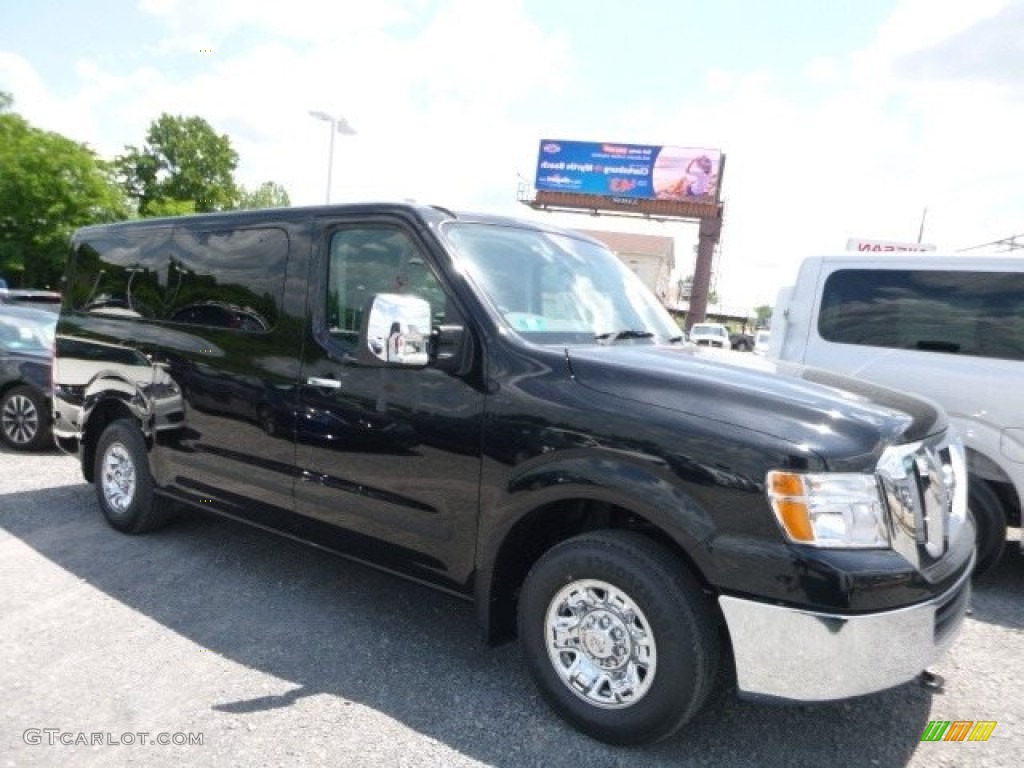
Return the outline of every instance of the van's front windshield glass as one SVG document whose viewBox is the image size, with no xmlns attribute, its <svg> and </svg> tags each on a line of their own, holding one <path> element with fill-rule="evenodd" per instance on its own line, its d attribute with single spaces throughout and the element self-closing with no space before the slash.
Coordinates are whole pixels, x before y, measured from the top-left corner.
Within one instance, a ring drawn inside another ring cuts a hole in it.
<svg viewBox="0 0 1024 768">
<path fill-rule="evenodd" d="M 590 241 L 568 235 L 511 226 L 452 221 L 442 232 L 455 251 L 460 264 L 506 323 L 525 338 L 539 343 L 588 344 L 627 340 L 642 343 L 664 343 L 681 339 L 679 327 L 639 278 L 608 250 Z"/>
</svg>

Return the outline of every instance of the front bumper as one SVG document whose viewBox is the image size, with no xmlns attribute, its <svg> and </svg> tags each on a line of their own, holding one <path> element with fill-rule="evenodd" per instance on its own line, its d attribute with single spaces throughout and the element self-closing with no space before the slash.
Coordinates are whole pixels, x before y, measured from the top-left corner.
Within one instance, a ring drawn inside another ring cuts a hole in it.
<svg viewBox="0 0 1024 768">
<path fill-rule="evenodd" d="M 736 666 L 738 688 L 741 695 L 796 701 L 828 701 L 872 693 L 906 683 L 941 656 L 951 645 L 964 618 L 970 594 L 970 579 L 974 558 L 953 587 L 939 597 L 905 608 L 863 615 L 826 614 L 727 596 L 718 598 L 731 636 Z"/>
</svg>

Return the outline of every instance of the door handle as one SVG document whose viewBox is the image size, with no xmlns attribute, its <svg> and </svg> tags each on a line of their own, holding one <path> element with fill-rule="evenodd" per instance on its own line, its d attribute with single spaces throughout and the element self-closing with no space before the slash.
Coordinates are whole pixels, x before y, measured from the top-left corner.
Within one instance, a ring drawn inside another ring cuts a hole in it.
<svg viewBox="0 0 1024 768">
<path fill-rule="evenodd" d="M 337 379 L 316 377 L 311 377 L 307 379 L 307 385 L 323 389 L 339 389 L 341 386 L 341 381 Z"/>
</svg>

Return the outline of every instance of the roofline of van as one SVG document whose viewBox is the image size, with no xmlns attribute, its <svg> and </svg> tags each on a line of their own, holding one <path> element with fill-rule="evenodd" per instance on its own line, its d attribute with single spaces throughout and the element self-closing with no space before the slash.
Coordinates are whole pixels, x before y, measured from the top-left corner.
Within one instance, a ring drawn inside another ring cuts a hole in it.
<svg viewBox="0 0 1024 768">
<path fill-rule="evenodd" d="M 849 252 L 816 255 L 808 257 L 806 261 L 817 260 L 823 263 L 852 263 L 859 264 L 870 263 L 871 268 L 883 269 L 891 265 L 902 263 L 940 267 L 946 267 L 963 265 L 976 266 L 989 262 L 1005 265 L 1024 265 L 1024 255 L 1017 255 L 1007 252 L 996 252 L 974 251 L 969 253 L 926 251 L 928 252 L 889 252 L 883 253 L 865 252 L 861 253 Z"/>
<path fill-rule="evenodd" d="M 179 226 L 185 221 L 215 224 L 219 222 L 235 225 L 244 220 L 263 221 L 273 218 L 279 221 L 297 221 L 329 215 L 366 213 L 378 216 L 383 213 L 414 214 L 432 225 L 451 220 L 498 225 L 513 225 L 551 233 L 567 235 L 579 239 L 601 245 L 600 241 L 579 231 L 536 220 L 471 211 L 454 210 L 436 205 L 401 202 L 361 202 L 356 203 L 226 211 L 192 214 L 181 216 L 130 219 L 78 228 L 77 232 L 85 234 L 124 229 L 155 229 Z"/>
</svg>

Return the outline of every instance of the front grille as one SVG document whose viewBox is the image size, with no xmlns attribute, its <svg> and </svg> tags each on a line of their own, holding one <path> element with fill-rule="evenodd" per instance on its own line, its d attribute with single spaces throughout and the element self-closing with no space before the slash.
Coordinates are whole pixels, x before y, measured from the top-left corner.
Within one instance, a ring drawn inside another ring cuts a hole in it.
<svg viewBox="0 0 1024 768">
<path fill-rule="evenodd" d="M 941 558 L 966 518 L 966 468 L 962 443 L 954 436 L 943 440 L 914 443 L 891 447 L 884 452 L 877 469 L 889 511 L 894 547 L 916 565 Z"/>
</svg>

